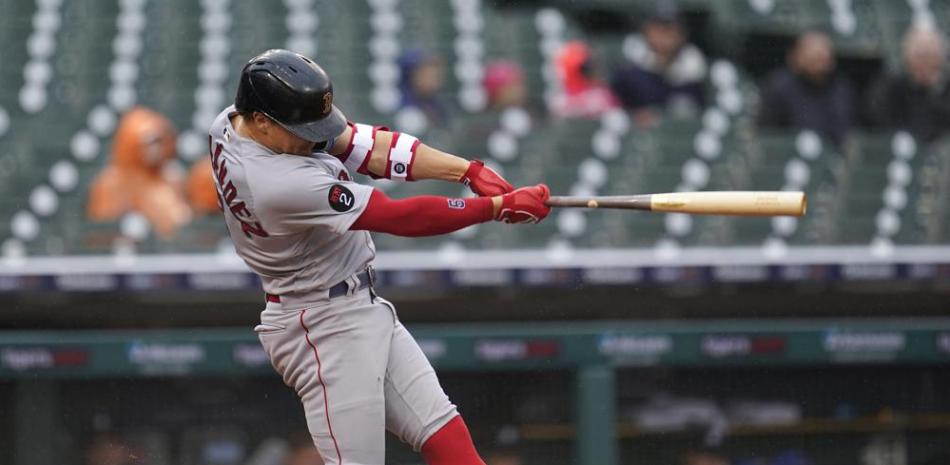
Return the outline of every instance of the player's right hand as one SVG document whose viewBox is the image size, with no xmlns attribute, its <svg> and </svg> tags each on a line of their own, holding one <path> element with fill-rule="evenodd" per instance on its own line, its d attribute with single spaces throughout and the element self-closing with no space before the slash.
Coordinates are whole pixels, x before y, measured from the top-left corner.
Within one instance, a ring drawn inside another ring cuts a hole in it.
<svg viewBox="0 0 950 465">
<path fill-rule="evenodd" d="M 460 182 L 466 184 L 477 196 L 496 196 L 506 194 L 513 191 L 514 187 L 500 175 L 490 168 L 485 166 L 483 162 L 479 160 L 472 160 L 465 174 L 460 178 Z"/>
<path fill-rule="evenodd" d="M 550 190 L 544 183 L 533 186 L 520 188 L 501 196 L 501 204 L 494 219 L 506 223 L 537 223 L 544 219 L 550 212 L 550 207 L 544 204 L 550 196 Z"/>
</svg>

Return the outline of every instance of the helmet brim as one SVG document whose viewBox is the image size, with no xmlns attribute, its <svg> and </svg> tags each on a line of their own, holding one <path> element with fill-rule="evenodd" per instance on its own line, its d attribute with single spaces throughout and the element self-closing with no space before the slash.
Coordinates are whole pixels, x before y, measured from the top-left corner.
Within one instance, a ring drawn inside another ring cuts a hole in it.
<svg viewBox="0 0 950 465">
<path fill-rule="evenodd" d="M 337 106 L 333 105 L 330 113 L 325 117 L 317 121 L 292 125 L 281 123 L 275 119 L 283 127 L 298 137 L 314 143 L 328 141 L 342 134 L 348 124 L 345 116 Z"/>
</svg>

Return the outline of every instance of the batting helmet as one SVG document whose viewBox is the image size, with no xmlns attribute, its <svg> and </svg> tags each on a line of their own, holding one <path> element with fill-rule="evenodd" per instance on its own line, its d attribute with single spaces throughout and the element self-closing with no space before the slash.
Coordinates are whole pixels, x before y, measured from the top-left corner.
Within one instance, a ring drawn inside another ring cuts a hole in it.
<svg viewBox="0 0 950 465">
<path fill-rule="evenodd" d="M 332 102 L 333 94 L 332 84 L 326 72 L 310 59 L 288 50 L 271 49 L 253 58 L 243 67 L 235 101 L 235 108 L 240 112 L 260 111 L 289 131 L 299 137 L 312 142 L 326 141 L 341 134 L 346 126 L 346 117 Z"/>
</svg>

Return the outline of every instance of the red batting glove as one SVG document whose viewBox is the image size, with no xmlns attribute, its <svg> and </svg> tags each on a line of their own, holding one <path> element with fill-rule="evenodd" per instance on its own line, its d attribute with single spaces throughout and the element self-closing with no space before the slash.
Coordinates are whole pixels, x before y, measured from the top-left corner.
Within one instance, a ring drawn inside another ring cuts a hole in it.
<svg viewBox="0 0 950 465">
<path fill-rule="evenodd" d="M 544 219 L 550 212 L 550 207 L 544 204 L 550 196 L 550 190 L 544 183 L 533 186 L 520 188 L 502 196 L 502 203 L 495 220 L 507 223 L 537 223 Z"/>
<path fill-rule="evenodd" d="M 483 162 L 479 160 L 472 160 L 465 174 L 458 180 L 468 186 L 473 192 L 479 196 L 496 196 L 506 194 L 514 190 L 513 186 L 493 170 L 485 166 Z"/>
</svg>

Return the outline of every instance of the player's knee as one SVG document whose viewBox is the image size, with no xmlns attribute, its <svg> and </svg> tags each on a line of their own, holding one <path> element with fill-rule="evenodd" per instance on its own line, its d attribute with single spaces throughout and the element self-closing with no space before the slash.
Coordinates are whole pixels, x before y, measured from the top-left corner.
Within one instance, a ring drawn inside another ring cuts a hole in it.
<svg viewBox="0 0 950 465">
<path fill-rule="evenodd" d="M 421 425 L 419 428 L 415 428 L 411 431 L 407 431 L 403 440 L 410 445 L 417 451 L 421 451 L 427 442 L 456 418 L 461 418 L 456 409 L 452 407 L 451 411 L 445 411 L 438 415 L 431 416 L 426 423 Z"/>
</svg>

